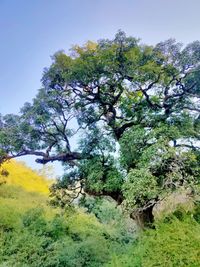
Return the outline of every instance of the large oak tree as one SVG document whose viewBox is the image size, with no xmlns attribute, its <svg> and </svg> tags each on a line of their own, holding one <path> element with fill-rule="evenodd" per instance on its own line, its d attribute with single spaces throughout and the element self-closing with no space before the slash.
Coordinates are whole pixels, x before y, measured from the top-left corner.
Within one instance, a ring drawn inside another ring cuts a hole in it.
<svg viewBox="0 0 200 267">
<path fill-rule="evenodd" d="M 109 196 L 128 208 L 133 217 L 137 214 L 142 221 L 153 222 L 153 216 L 152 211 L 155 204 L 170 192 L 180 187 L 188 187 L 195 191 L 196 186 L 199 182 L 200 174 L 199 170 L 200 148 L 199 142 L 200 134 L 200 42 L 196 41 L 184 47 L 180 44 L 171 39 L 153 46 L 143 44 L 137 39 L 126 36 L 124 32 L 119 31 L 113 40 L 101 40 L 96 43 L 88 42 L 82 46 L 74 46 L 67 55 L 64 51 L 57 52 L 53 57 L 51 66 L 43 71 L 42 86 L 32 103 L 25 103 L 20 115 L 8 115 L 0 117 L 0 147 L 1 161 L 26 155 L 33 155 L 37 156 L 36 162 L 44 164 L 55 161 L 62 161 L 66 166 L 67 170 L 63 177 L 53 188 L 55 194 L 66 188 L 76 191 L 76 196 L 84 192 L 96 196 Z M 78 145 L 74 148 L 75 140 Z"/>
</svg>

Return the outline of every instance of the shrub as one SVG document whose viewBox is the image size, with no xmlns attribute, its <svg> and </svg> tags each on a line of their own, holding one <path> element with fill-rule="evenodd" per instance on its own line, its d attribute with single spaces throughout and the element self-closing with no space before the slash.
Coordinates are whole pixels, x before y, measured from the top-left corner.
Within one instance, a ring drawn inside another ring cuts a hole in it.
<svg viewBox="0 0 200 267">
<path fill-rule="evenodd" d="M 198 223 L 194 220 L 190 214 L 182 213 L 179 211 L 170 217 L 170 221 L 162 220 L 156 224 L 156 229 L 147 230 L 142 234 L 138 240 L 127 253 L 119 257 L 115 256 L 111 262 L 108 266 L 133 267 L 164 267 L 162 266 L 173 267 L 180 266 L 187 267 L 196 267 L 200 266 L 200 227 Z M 179 219 L 175 217 L 176 214 Z"/>
</svg>

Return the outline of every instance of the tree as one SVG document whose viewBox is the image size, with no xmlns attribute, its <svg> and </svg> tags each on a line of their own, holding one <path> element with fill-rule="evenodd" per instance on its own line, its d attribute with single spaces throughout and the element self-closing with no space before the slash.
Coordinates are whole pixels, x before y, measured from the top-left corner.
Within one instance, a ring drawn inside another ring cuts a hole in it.
<svg viewBox="0 0 200 267">
<path fill-rule="evenodd" d="M 28 155 L 38 156 L 36 162 L 44 164 L 55 161 L 62 161 L 68 168 L 62 180 L 57 183 L 54 190 L 68 187 L 79 195 L 84 192 L 96 196 L 110 196 L 120 204 L 124 204 L 133 211 L 138 211 L 139 218 L 147 222 L 153 222 L 152 208 L 168 192 L 182 186 L 194 188 L 199 181 L 199 155 L 200 106 L 199 102 L 200 90 L 200 42 L 196 41 L 184 47 L 180 44 L 171 39 L 153 46 L 141 44 L 139 40 L 132 37 L 127 37 L 124 32 L 119 31 L 113 40 L 101 40 L 96 43 L 89 42 L 82 46 L 73 46 L 69 55 L 60 50 L 53 57 L 52 65 L 44 71 L 42 79 L 43 86 L 31 105 L 27 102 L 21 110 L 21 115 L 7 115 L 0 118 L 0 148 L 2 160 Z M 78 148 L 73 150 L 71 144 L 78 140 Z"/>
</svg>

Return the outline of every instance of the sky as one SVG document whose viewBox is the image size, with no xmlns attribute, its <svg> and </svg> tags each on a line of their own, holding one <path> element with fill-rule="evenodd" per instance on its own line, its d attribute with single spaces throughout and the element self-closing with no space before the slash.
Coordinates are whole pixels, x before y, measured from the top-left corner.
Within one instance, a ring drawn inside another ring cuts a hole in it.
<svg viewBox="0 0 200 267">
<path fill-rule="evenodd" d="M 104 38 L 113 38 L 117 30 L 121 29 L 129 35 L 140 38 L 143 43 L 152 44 L 171 38 L 186 44 L 195 40 L 200 40 L 200 18 L 199 14 L 200 6 L 200 0 L 109 0 L 0 0 L 0 113 L 4 114 L 11 113 L 18 113 L 25 102 L 30 102 L 41 86 L 41 79 L 44 68 L 50 66 L 51 62 L 51 57 L 57 50 L 63 50 L 68 51 L 73 44 L 82 44 L 89 40 L 95 41 Z M 28 164 L 35 167 L 32 160 L 27 160 Z"/>
</svg>

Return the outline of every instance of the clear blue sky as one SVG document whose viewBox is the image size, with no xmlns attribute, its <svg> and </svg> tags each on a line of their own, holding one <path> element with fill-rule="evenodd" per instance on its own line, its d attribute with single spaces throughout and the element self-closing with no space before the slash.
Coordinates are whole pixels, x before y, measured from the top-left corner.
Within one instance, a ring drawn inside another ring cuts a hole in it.
<svg viewBox="0 0 200 267">
<path fill-rule="evenodd" d="M 72 44 L 81 44 L 89 39 L 94 41 L 103 38 L 112 38 L 118 29 L 122 29 L 129 35 L 141 38 L 144 43 L 153 44 L 172 37 L 184 43 L 190 42 L 194 40 L 200 39 L 200 0 L 93 0 L 0 0 L 0 107 L 0 113 L 17 113 L 25 101 L 30 101 L 35 95 L 40 87 L 40 81 L 42 74 L 43 68 L 49 66 L 51 62 L 50 56 L 60 49 L 68 50 Z"/>
</svg>

